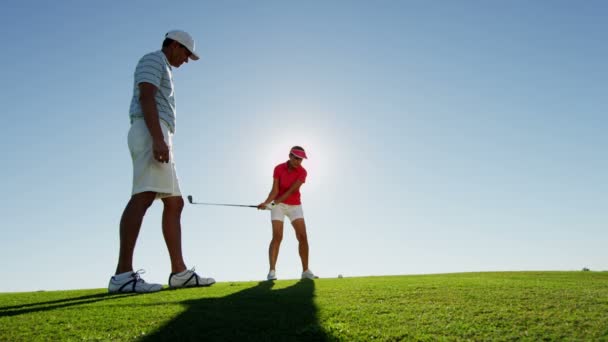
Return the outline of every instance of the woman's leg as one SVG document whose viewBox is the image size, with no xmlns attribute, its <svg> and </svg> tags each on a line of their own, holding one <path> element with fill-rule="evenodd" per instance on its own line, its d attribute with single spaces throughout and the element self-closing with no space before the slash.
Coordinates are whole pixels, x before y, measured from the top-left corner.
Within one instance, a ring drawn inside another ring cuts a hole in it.
<svg viewBox="0 0 608 342">
<path fill-rule="evenodd" d="M 269 246 L 269 258 L 270 270 L 275 270 L 276 264 L 278 257 L 280 245 L 283 238 L 283 221 L 276 220 L 272 220 L 272 239 Z"/>
<path fill-rule="evenodd" d="M 301 260 L 303 272 L 308 270 L 309 246 L 307 238 L 306 227 L 305 222 L 303 218 L 300 218 L 292 221 L 292 225 L 295 231 L 299 244 L 299 253 Z"/>
</svg>

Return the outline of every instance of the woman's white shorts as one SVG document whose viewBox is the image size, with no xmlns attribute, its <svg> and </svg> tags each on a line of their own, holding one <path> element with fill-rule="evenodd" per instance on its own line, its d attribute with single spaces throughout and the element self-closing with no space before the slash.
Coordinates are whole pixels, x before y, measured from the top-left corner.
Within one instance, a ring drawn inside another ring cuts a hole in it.
<svg viewBox="0 0 608 342">
<path fill-rule="evenodd" d="M 132 123 L 128 135 L 128 144 L 133 163 L 133 178 L 132 195 L 144 192 L 156 192 L 158 198 L 181 196 L 178 180 L 175 167 L 172 144 L 172 139 L 173 135 L 164 121 L 160 120 L 161 128 L 165 142 L 169 149 L 170 159 L 168 163 L 161 163 L 154 159 L 152 147 L 152 139 L 144 119 L 135 119 Z"/>
<path fill-rule="evenodd" d="M 275 220 L 283 222 L 284 220 L 284 216 L 287 216 L 290 220 L 292 222 L 297 219 L 304 218 L 303 214 L 302 205 L 290 205 L 282 203 L 274 206 L 271 211 L 271 220 Z"/>
</svg>

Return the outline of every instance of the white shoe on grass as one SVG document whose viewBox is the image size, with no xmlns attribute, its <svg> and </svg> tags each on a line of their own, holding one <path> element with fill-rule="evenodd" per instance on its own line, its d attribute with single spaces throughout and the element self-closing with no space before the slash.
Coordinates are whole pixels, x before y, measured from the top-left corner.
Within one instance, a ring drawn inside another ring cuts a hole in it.
<svg viewBox="0 0 608 342">
<path fill-rule="evenodd" d="M 275 270 L 270 270 L 267 276 L 267 280 L 269 281 L 273 280 L 277 280 L 276 274 Z"/>
<path fill-rule="evenodd" d="M 314 274 L 313 272 L 308 269 L 306 271 L 302 272 L 301 278 L 304 279 L 318 279 L 319 277 L 315 275 Z"/>
<path fill-rule="evenodd" d="M 207 278 L 201 277 L 196 273 L 194 267 L 190 270 L 186 270 L 182 272 L 176 273 L 172 273 L 169 278 L 169 287 L 172 288 L 197 287 L 202 287 L 214 285 L 215 281 L 213 278 Z"/>
<path fill-rule="evenodd" d="M 108 293 L 146 293 L 157 292 L 162 289 L 162 284 L 156 284 L 148 283 L 141 278 L 141 274 L 145 273 L 145 271 L 141 269 L 136 272 L 127 272 L 113 276 L 111 278 L 109 282 L 108 289 Z"/>
</svg>

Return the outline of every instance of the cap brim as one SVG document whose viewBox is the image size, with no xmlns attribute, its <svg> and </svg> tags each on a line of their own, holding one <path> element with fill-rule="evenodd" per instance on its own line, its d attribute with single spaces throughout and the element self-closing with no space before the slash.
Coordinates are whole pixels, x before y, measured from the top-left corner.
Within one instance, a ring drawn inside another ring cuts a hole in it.
<svg viewBox="0 0 608 342">
<path fill-rule="evenodd" d="M 290 152 L 290 153 L 295 156 L 299 158 L 306 159 L 307 159 L 305 152 L 297 150 L 293 151 Z"/>
<path fill-rule="evenodd" d="M 200 58 L 196 53 L 192 52 L 191 51 L 190 59 L 195 60 L 195 61 L 200 59 Z"/>
</svg>

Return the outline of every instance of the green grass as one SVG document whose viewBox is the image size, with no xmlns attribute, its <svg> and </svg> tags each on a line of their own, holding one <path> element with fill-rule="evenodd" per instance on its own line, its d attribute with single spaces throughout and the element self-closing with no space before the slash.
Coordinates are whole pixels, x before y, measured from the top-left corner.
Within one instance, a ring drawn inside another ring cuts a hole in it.
<svg viewBox="0 0 608 342">
<path fill-rule="evenodd" d="M 608 340 L 608 272 L 504 272 L 328 279 L 309 281 L 286 280 L 273 282 L 219 283 L 209 288 L 196 288 L 141 295 L 107 295 L 105 289 L 0 294 L 0 341 L 48 341 L 52 340 L 151 341 L 327 341 L 478 340 L 576 340 L 585 341 Z"/>
</svg>

